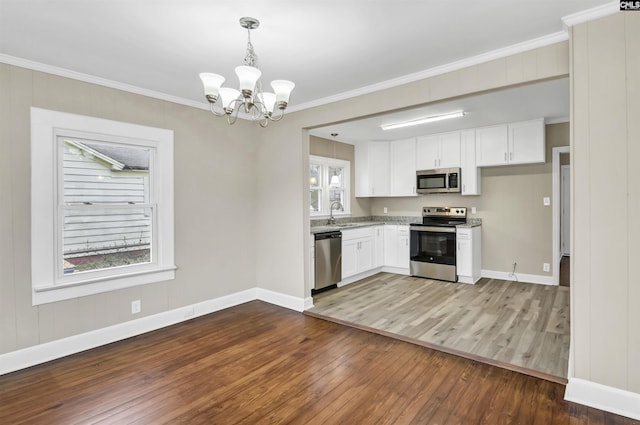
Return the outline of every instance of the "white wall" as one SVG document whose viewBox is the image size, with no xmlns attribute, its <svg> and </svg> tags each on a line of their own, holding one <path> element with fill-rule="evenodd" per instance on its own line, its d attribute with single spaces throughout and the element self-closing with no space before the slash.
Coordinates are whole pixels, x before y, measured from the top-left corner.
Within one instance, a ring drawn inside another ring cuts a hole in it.
<svg viewBox="0 0 640 425">
<path fill-rule="evenodd" d="M 572 207 L 573 229 L 571 273 L 572 277 L 572 329 L 574 360 L 569 376 L 639 394 L 635 405 L 640 407 L 640 281 L 640 222 L 637 217 L 640 210 L 640 33 L 640 12 L 621 12 L 608 17 L 575 26 L 571 32 L 572 90 Z"/>
</svg>

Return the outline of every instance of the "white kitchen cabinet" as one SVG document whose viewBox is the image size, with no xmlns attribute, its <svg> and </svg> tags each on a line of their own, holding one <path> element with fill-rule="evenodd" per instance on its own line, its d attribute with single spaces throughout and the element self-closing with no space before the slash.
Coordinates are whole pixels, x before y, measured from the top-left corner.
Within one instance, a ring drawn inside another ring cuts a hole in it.
<svg viewBox="0 0 640 425">
<path fill-rule="evenodd" d="M 363 228 L 351 229 L 342 231 L 342 279 L 352 276 L 359 273 L 373 269 L 374 267 L 374 227 L 365 227 Z"/>
<path fill-rule="evenodd" d="M 476 165 L 480 167 L 484 166 L 503 165 L 507 164 L 508 154 L 508 125 L 499 125 L 495 126 L 478 128 L 475 130 L 476 144 Z"/>
<path fill-rule="evenodd" d="M 388 196 L 390 192 L 390 171 L 389 148 L 389 142 L 371 142 L 355 145 L 355 153 L 356 197 Z"/>
<path fill-rule="evenodd" d="M 456 272 L 458 276 L 458 281 L 464 283 L 474 284 L 481 278 L 481 226 L 467 228 L 456 228 L 456 235 L 457 248 L 456 257 Z"/>
<path fill-rule="evenodd" d="M 538 119 L 529 121 L 481 128 L 476 128 L 476 163 L 477 167 L 503 165 L 539 163 L 545 161 L 545 140 L 544 119 Z"/>
<path fill-rule="evenodd" d="M 425 136 L 417 137 L 417 170 L 423 170 L 439 168 L 447 168 L 460 167 L 461 157 L 461 132 L 458 131 L 454 132 Z"/>
<path fill-rule="evenodd" d="M 373 238 L 374 242 L 373 248 L 374 252 L 374 262 L 373 267 L 380 267 L 384 265 L 384 225 L 374 226 L 373 229 L 374 234 Z"/>
<path fill-rule="evenodd" d="M 405 269 L 409 269 L 409 265 L 410 247 L 409 249 L 410 240 L 409 225 L 384 225 L 384 262 L 385 266 Z"/>
<path fill-rule="evenodd" d="M 513 123 L 509 124 L 509 164 L 545 163 L 545 128 L 543 119 L 539 119 L 523 122 Z"/>
<path fill-rule="evenodd" d="M 410 139 L 400 140 L 390 142 L 390 196 L 417 196 L 415 189 L 416 179 L 416 141 L 414 137 Z"/>
<path fill-rule="evenodd" d="M 471 130 L 466 130 L 461 132 L 461 141 L 460 145 L 461 149 L 460 155 L 461 167 L 461 195 L 481 195 L 481 169 L 476 166 L 476 151 L 475 130 Z"/>
</svg>

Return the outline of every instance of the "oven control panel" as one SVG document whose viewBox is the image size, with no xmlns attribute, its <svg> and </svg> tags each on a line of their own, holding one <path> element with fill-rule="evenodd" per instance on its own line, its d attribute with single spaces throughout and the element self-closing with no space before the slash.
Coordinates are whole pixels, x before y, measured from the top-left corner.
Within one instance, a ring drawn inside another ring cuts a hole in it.
<svg viewBox="0 0 640 425">
<path fill-rule="evenodd" d="M 423 207 L 422 213 L 423 217 L 437 217 L 462 218 L 466 218 L 466 207 Z"/>
</svg>

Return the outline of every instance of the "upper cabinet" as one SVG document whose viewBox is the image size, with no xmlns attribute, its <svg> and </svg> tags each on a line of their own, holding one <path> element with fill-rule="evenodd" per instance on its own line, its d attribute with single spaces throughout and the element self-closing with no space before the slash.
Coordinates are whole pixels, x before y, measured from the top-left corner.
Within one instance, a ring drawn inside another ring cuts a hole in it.
<svg viewBox="0 0 640 425">
<path fill-rule="evenodd" d="M 416 196 L 415 188 L 416 168 L 416 151 L 415 138 L 390 142 L 372 142 L 355 145 L 356 197 L 407 196 Z"/>
<path fill-rule="evenodd" d="M 412 138 L 410 139 L 400 140 L 390 143 L 390 183 L 391 185 L 390 196 L 415 196 L 416 192 L 415 188 L 416 182 L 416 140 Z"/>
<path fill-rule="evenodd" d="M 461 181 L 462 185 L 461 190 L 461 195 L 481 195 L 481 169 L 476 166 L 476 145 L 475 130 L 469 130 L 461 131 L 461 140 L 460 144 L 461 152 L 460 158 L 461 176 Z"/>
<path fill-rule="evenodd" d="M 461 144 L 461 132 L 458 131 L 454 132 L 418 137 L 417 140 L 417 170 L 423 170 L 441 168 L 447 168 L 460 167 Z"/>
<path fill-rule="evenodd" d="M 389 142 L 371 142 L 362 144 L 355 145 L 355 153 L 356 197 L 388 196 L 390 192 L 390 179 Z"/>
<path fill-rule="evenodd" d="M 544 119 L 535 120 L 481 128 L 476 128 L 476 163 L 477 167 L 516 164 L 524 164 L 545 162 L 545 140 Z"/>
</svg>

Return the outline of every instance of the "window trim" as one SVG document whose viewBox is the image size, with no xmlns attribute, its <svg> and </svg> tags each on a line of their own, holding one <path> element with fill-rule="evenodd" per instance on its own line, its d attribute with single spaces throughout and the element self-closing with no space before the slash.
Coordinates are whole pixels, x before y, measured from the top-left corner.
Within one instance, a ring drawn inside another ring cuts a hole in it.
<svg viewBox="0 0 640 425">
<path fill-rule="evenodd" d="M 322 205 L 328 207 L 318 212 L 310 212 L 310 217 L 314 219 L 328 218 L 331 214 L 328 209 L 330 206 L 329 200 L 331 187 L 327 184 L 326 186 L 324 183 L 328 181 L 327 177 L 328 167 L 343 167 L 345 171 L 344 179 L 343 180 L 344 184 L 343 189 L 345 193 L 344 211 L 334 211 L 333 217 L 346 217 L 351 216 L 350 204 L 351 202 L 351 162 L 348 160 L 311 155 L 309 155 L 309 166 L 314 165 L 318 165 L 322 166 L 322 174 L 321 179 L 324 185 L 320 186 L 323 199 Z"/>
<path fill-rule="evenodd" d="M 31 246 L 32 304 L 36 305 L 100 293 L 133 286 L 175 279 L 174 249 L 173 168 L 173 131 L 127 123 L 54 111 L 31 107 Z M 123 144 L 137 146 L 152 147 L 155 153 L 155 167 L 151 190 L 155 192 L 155 217 L 153 230 L 157 245 L 153 261 L 149 263 L 98 270 L 60 278 L 58 259 L 62 257 L 60 241 L 62 237 L 61 210 L 58 200 L 59 193 L 60 153 L 60 137 L 75 138 L 79 137 L 110 141 L 121 140 Z"/>
</svg>

